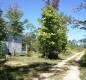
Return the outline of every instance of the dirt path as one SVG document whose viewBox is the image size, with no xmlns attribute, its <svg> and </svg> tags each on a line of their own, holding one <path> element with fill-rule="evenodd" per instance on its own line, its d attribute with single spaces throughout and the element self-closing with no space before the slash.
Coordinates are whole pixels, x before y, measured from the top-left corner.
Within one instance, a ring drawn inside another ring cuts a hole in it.
<svg viewBox="0 0 86 80">
<path fill-rule="evenodd" d="M 65 75 L 63 79 L 64 80 L 80 80 L 79 74 L 80 74 L 78 65 L 71 65 L 69 69 Z M 78 56 L 75 60 L 75 61 L 79 61 L 80 59 L 84 54 L 82 54 Z M 69 67 L 68 65 L 67 67 Z"/>
<path fill-rule="evenodd" d="M 70 70 L 69 69 L 66 75 L 63 79 L 64 80 L 80 80 L 79 75 L 79 70 L 78 66 L 72 66 L 71 65 Z"/>
<path fill-rule="evenodd" d="M 61 70 L 62 67 L 64 67 L 67 62 L 70 61 L 71 59 L 78 57 L 77 60 L 79 60 L 81 58 L 82 53 L 76 53 L 76 54 L 66 59 L 66 60 L 64 60 L 56 65 L 47 72 L 45 73 L 40 73 L 39 78 L 36 78 L 32 80 L 51 80 L 51 78 L 56 75 L 57 72 L 58 72 L 59 70 Z M 72 72 L 75 71 L 74 73 L 78 75 L 75 75 L 77 78 L 79 74 L 79 72 L 78 72 L 78 67 L 77 66 L 76 67 L 73 67 L 72 65 L 71 70 L 73 68 L 73 71 L 69 71 L 68 74 L 73 72 Z M 65 78 L 63 80 L 70 80 L 70 79 L 67 79 Z M 72 79 L 72 80 L 79 80 L 79 79 Z M 79 57 L 78 56 L 79 56 Z"/>
</svg>

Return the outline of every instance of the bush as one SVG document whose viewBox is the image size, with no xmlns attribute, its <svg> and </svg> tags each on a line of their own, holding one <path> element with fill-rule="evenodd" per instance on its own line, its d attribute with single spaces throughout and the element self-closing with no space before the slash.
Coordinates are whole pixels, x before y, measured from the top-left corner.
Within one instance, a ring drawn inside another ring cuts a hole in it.
<svg viewBox="0 0 86 80">
<path fill-rule="evenodd" d="M 86 66 L 86 52 L 85 50 L 85 54 L 81 59 L 81 61 L 82 65 Z"/>
<path fill-rule="evenodd" d="M 33 54 L 33 52 L 31 51 L 27 53 L 26 56 L 31 57 Z"/>
<path fill-rule="evenodd" d="M 5 55 L 4 54 L 0 52 L 0 59 L 5 58 Z"/>
<path fill-rule="evenodd" d="M 4 44 L 0 43 L 0 59 L 3 58 L 5 58 L 5 55 L 3 45 Z"/>
</svg>

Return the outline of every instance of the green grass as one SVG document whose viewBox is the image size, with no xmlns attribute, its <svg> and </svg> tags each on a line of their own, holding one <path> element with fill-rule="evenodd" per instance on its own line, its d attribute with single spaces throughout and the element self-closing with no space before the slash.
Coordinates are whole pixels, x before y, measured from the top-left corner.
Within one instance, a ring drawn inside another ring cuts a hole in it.
<svg viewBox="0 0 86 80">
<path fill-rule="evenodd" d="M 74 54 L 70 51 L 67 51 L 67 52 L 59 54 L 59 57 L 63 59 L 67 59 L 69 57 L 73 55 Z"/>
<path fill-rule="evenodd" d="M 86 67 L 80 67 L 80 76 L 81 80 L 86 80 Z"/>
<path fill-rule="evenodd" d="M 52 64 L 56 64 L 60 61 L 62 60 L 58 59 L 60 60 L 52 60 L 44 58 L 41 58 L 41 54 L 35 54 L 30 57 L 24 56 L 13 57 L 10 61 L 17 61 L 30 64 L 36 62 L 40 62 L 38 63 L 45 62 Z"/>
<path fill-rule="evenodd" d="M 4 61 L 2 62 L 1 60 L 0 65 L 0 79 L 5 80 L 31 80 L 32 77 L 39 77 L 40 73 L 44 72 L 49 71 L 50 68 L 56 64 L 69 56 L 71 55 L 66 55 L 60 54 L 60 57 L 63 59 L 53 60 L 42 58 L 41 59 L 41 54 L 34 54 L 30 57 L 24 56 L 16 56 L 12 58 L 8 61 Z M 13 61 L 17 62 L 21 62 L 23 65 L 23 63 L 28 65 L 22 66 L 12 66 L 11 64 L 9 65 L 4 65 L 4 63 L 10 62 L 14 62 Z M 65 56 L 67 57 L 64 57 Z"/>
<path fill-rule="evenodd" d="M 80 63 L 80 76 L 81 80 L 86 80 L 86 49 L 85 51 L 85 55 L 81 58 Z"/>
<path fill-rule="evenodd" d="M 42 55 L 38 54 L 36 54 L 30 57 L 24 56 L 22 56 L 14 57 L 8 61 L 4 62 L 1 61 L 0 64 L 0 79 L 7 80 L 30 80 L 30 78 L 34 77 L 38 77 L 41 72 L 45 72 L 49 70 L 52 66 L 56 64 L 60 61 L 62 60 L 52 60 L 46 59 L 39 57 Z M 25 64 L 26 63 L 28 65 L 24 66 L 12 66 L 11 64 L 9 65 L 4 65 L 4 63 L 9 62 L 13 62 L 11 61 L 21 62 L 23 64 L 24 63 Z"/>
</svg>

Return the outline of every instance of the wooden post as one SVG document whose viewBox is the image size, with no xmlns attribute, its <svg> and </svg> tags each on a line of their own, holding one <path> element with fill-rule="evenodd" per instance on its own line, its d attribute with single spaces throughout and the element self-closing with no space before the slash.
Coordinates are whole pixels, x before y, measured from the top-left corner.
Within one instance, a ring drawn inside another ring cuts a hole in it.
<svg viewBox="0 0 86 80">
<path fill-rule="evenodd" d="M 26 44 L 26 55 L 28 52 L 28 46 Z"/>
</svg>

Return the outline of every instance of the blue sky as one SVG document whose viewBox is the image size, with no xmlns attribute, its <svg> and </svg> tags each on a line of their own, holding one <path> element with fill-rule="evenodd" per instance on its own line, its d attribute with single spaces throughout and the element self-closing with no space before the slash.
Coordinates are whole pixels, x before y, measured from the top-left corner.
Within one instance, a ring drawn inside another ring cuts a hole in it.
<svg viewBox="0 0 86 80">
<path fill-rule="evenodd" d="M 31 22 L 35 27 L 39 27 L 38 18 L 42 17 L 41 16 L 41 11 L 42 7 L 46 4 L 41 0 L 0 0 L 1 7 L 4 12 L 5 15 L 6 9 L 7 7 L 11 5 L 18 4 L 18 5 L 21 11 L 22 10 L 24 14 L 24 16 L 22 17 L 22 21 L 24 19 L 28 19 L 30 23 Z M 60 0 L 59 6 L 59 10 L 60 12 L 64 12 L 65 14 L 70 15 L 76 18 L 77 19 L 81 20 L 85 20 L 85 18 L 86 10 L 82 10 L 79 12 L 75 12 L 75 13 L 71 11 L 71 8 L 75 8 L 76 7 L 82 2 L 84 1 L 82 0 Z M 69 31 L 67 35 L 68 35 L 68 39 L 73 40 L 74 39 L 78 40 L 85 37 L 82 36 L 85 35 L 85 31 L 84 30 L 76 29 L 71 28 L 71 26 L 68 26 Z"/>
</svg>

